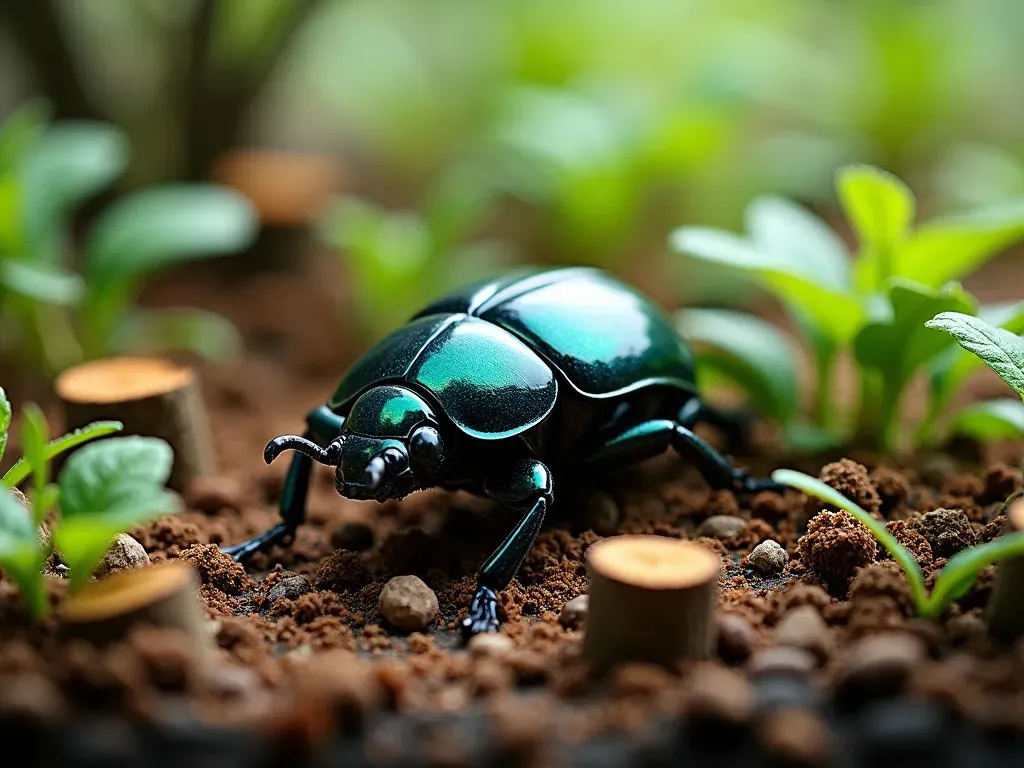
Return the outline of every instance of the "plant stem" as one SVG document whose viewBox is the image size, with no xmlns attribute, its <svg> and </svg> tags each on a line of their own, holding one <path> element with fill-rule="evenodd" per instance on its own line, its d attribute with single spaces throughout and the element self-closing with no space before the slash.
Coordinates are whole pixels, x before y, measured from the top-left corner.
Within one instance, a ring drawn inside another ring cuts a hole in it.
<svg viewBox="0 0 1024 768">
<path fill-rule="evenodd" d="M 902 382 L 894 381 L 890 376 L 884 376 L 882 384 L 882 391 L 879 412 L 880 446 L 887 453 L 893 453 L 898 446 L 899 430 L 899 405 L 903 389 Z"/>
<path fill-rule="evenodd" d="M 880 421 L 880 409 L 881 395 L 879 377 L 874 371 L 862 368 L 860 372 L 860 403 L 854 431 L 854 437 L 857 442 L 866 442 L 870 444 L 878 444 L 879 440 L 878 434 Z"/>
</svg>

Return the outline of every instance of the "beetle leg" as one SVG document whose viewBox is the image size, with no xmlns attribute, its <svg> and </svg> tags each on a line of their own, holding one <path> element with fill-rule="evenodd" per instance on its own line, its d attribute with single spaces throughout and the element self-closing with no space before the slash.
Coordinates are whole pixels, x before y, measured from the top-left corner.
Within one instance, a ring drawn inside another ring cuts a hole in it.
<svg viewBox="0 0 1024 768">
<path fill-rule="evenodd" d="M 678 453 L 693 463 L 710 485 L 717 490 L 728 489 L 743 492 L 754 492 L 764 490 L 781 491 L 784 487 L 768 479 L 752 479 L 746 470 L 734 467 L 725 457 L 688 427 L 669 419 L 653 419 L 627 428 L 617 434 L 606 439 L 586 460 L 587 465 L 609 465 L 635 463 L 657 455 L 671 446 Z"/>
<path fill-rule="evenodd" d="M 244 562 L 257 552 L 268 548 L 294 535 L 298 527 L 305 519 L 309 479 L 313 461 L 303 453 L 295 452 L 287 473 L 279 504 L 282 521 L 268 530 L 243 543 L 224 548 L 224 552 L 237 561 Z M 325 448 L 340 433 L 344 419 L 321 405 L 307 414 L 307 429 L 302 436 Z"/>
<path fill-rule="evenodd" d="M 525 513 L 515 528 L 480 568 L 477 579 L 477 588 L 467 617 L 462 624 L 463 635 L 467 638 L 478 633 L 497 631 L 499 624 L 497 613 L 498 602 L 497 593 L 502 590 L 514 579 L 542 526 L 546 512 L 552 503 L 552 481 L 550 473 L 545 465 L 535 460 L 522 460 L 497 476 L 489 477 L 484 484 L 484 491 L 488 497 L 515 507 L 526 508 Z"/>
<path fill-rule="evenodd" d="M 698 398 L 693 398 L 682 408 L 678 417 L 678 422 L 683 426 L 691 429 L 698 423 L 706 423 L 720 431 L 733 449 L 741 449 L 748 446 L 752 427 L 753 414 L 745 410 L 728 411 L 717 408 L 702 401 Z"/>
</svg>

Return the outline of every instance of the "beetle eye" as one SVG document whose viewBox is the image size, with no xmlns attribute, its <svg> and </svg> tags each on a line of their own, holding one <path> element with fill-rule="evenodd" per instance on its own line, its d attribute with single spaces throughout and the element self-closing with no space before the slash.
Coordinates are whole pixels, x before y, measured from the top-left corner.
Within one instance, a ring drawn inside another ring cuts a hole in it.
<svg viewBox="0 0 1024 768">
<path fill-rule="evenodd" d="M 437 430 L 430 426 L 424 426 L 416 429 L 411 436 L 409 445 L 410 455 L 414 462 L 423 467 L 430 467 L 440 462 L 443 456 L 443 447 L 441 438 Z"/>
</svg>

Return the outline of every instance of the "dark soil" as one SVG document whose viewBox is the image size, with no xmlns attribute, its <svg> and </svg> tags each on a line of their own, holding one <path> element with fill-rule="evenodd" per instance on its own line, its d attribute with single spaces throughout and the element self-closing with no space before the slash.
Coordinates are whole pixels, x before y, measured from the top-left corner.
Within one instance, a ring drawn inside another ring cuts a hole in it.
<svg viewBox="0 0 1024 768">
<path fill-rule="evenodd" d="M 641 742 L 662 722 L 687 721 L 724 744 L 737 729 L 776 764 L 818 765 L 829 759 L 840 736 L 814 701 L 829 701 L 829 711 L 858 711 L 898 695 L 987 729 L 1024 729 L 1024 645 L 1001 649 L 988 640 L 983 613 L 995 570 L 990 568 L 938 623 L 913 618 L 905 576 L 861 524 L 844 512 L 825 509 L 795 492 L 740 497 L 710 490 L 692 468 L 668 455 L 604 484 L 621 513 L 613 531 L 695 539 L 720 555 L 719 658 L 665 670 L 641 664 L 623 665 L 606 680 L 592 680 L 579 654 L 585 623 L 576 612 L 560 621 L 564 605 L 587 591 L 584 554 L 602 536 L 586 527 L 587 499 L 565 498 L 502 600 L 508 644 L 465 650 L 455 629 L 472 595 L 475 570 L 513 525 L 511 516 L 486 501 L 437 491 L 420 492 L 399 503 L 350 502 L 336 495 L 331 470 L 317 466 L 311 485 L 308 516 L 293 545 L 259 555 L 246 570 L 218 550 L 273 525 L 286 461 L 266 467 L 261 452 L 268 438 L 300 428 L 305 411 L 324 400 L 352 355 L 343 335 L 329 333 L 334 306 L 277 274 L 221 287 L 204 277 L 168 292 L 230 312 L 245 330 L 251 348 L 243 362 L 202 367 L 220 468 L 186 493 L 187 512 L 131 532 L 155 561 L 182 557 L 196 566 L 218 660 L 213 672 L 200 672 L 176 632 L 145 627 L 104 649 L 59 639 L 52 624 L 32 627 L 9 580 L 0 580 L 0 722 L 72 723 L 85 714 L 176 724 L 188 719 L 252 729 L 290 749 L 318 744 L 337 732 L 365 737 L 366 751 L 385 759 L 395 746 L 382 722 L 466 713 L 491 715 L 490 743 L 505 764 L 550 764 L 549 742 L 583 743 L 621 733 Z M 930 578 L 961 548 L 999 535 L 1001 502 L 1022 484 L 1020 446 L 985 446 L 981 461 L 926 454 L 901 463 L 866 454 L 798 461 L 782 458 L 769 430 L 761 430 L 752 456 L 737 459 L 761 474 L 781 465 L 816 473 L 878 516 L 911 551 Z M 378 611 L 378 595 L 389 578 L 416 574 L 436 593 L 440 615 L 424 632 L 402 633 L 388 626 Z M 456 725 L 416 730 L 431 765 L 462 765 L 480 734 Z M 757 571 L 744 558 L 768 537 L 783 545 L 790 558 L 780 574 Z M 66 582 L 50 578 L 54 603 L 60 602 Z M 764 695 L 779 705 L 763 710 Z"/>
</svg>

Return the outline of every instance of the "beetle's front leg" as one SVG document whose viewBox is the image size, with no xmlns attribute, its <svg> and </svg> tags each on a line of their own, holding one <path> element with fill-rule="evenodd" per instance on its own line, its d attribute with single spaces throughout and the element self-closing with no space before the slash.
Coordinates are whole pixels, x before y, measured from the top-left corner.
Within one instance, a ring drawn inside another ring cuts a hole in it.
<svg viewBox="0 0 1024 768">
<path fill-rule="evenodd" d="M 477 588 L 467 617 L 462 624 L 463 635 L 467 638 L 479 633 L 497 631 L 499 624 L 497 613 L 498 602 L 497 593 L 502 590 L 512 581 L 533 544 L 542 526 L 546 512 L 552 502 L 553 483 L 550 472 L 544 464 L 532 459 L 523 459 L 488 477 L 484 484 L 484 492 L 490 498 L 516 508 L 525 509 L 525 513 L 516 527 L 481 567 L 477 579 Z"/>
</svg>

